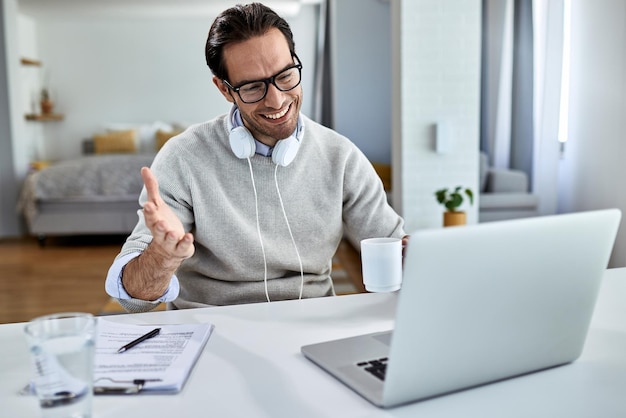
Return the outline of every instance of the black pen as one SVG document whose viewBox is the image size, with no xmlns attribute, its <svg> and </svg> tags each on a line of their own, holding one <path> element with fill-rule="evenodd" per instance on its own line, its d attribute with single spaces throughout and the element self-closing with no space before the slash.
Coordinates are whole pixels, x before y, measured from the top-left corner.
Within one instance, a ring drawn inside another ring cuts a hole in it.
<svg viewBox="0 0 626 418">
<path fill-rule="evenodd" d="M 156 328 L 148 333 L 136 339 L 125 345 L 118 350 L 118 353 L 122 353 L 135 346 L 142 342 L 155 336 L 159 334 L 161 328 Z"/>
</svg>

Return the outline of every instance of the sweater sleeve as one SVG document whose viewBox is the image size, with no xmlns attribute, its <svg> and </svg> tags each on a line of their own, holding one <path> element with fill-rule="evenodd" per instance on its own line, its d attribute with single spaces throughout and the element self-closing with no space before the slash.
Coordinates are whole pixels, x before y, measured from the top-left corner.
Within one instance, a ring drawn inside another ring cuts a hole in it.
<svg viewBox="0 0 626 418">
<path fill-rule="evenodd" d="M 403 220 L 388 203 L 387 196 L 380 178 L 370 162 L 355 145 L 353 151 L 347 155 L 344 173 L 344 200 L 343 213 L 346 235 L 357 250 L 362 239 L 374 237 L 393 237 L 400 238 L 405 235 Z"/>
</svg>

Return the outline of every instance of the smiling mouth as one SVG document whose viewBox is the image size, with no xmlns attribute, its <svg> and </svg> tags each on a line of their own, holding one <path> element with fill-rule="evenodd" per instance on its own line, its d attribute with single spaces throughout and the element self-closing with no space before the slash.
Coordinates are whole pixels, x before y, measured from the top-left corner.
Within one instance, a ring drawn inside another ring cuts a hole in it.
<svg viewBox="0 0 626 418">
<path fill-rule="evenodd" d="M 288 112 L 291 106 L 290 104 L 289 106 L 284 109 L 284 110 L 277 113 L 271 114 L 263 115 L 266 119 L 275 120 L 279 119 L 285 116 Z"/>
</svg>

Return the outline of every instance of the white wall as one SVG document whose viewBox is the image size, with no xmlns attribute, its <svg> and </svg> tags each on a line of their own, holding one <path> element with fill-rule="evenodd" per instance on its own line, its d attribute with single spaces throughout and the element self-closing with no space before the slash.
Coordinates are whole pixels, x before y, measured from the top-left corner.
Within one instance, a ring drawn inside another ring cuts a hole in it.
<svg viewBox="0 0 626 418">
<path fill-rule="evenodd" d="M 393 114 L 392 118 L 393 136 L 394 204 L 405 217 L 407 232 L 420 228 L 441 227 L 443 208 L 437 204 L 434 193 L 438 188 L 461 185 L 478 191 L 479 107 L 481 11 L 481 0 L 403 0 L 392 3 L 392 22 L 393 34 L 394 56 Z M 448 151 L 444 153 L 435 153 L 434 126 L 437 122 L 445 124 L 447 132 L 446 139 Z M 477 222 L 477 202 L 472 206 L 465 206 L 469 223 Z M 400 187 L 395 187 L 397 177 L 402 179 Z"/>
<path fill-rule="evenodd" d="M 572 1 L 571 79 L 569 137 L 561 163 L 559 183 L 559 212 L 572 212 L 613 207 L 620 208 L 626 217 L 626 188 L 623 183 L 626 178 L 626 70 L 626 2 L 619 0 Z M 622 222 L 610 267 L 626 267 L 626 228 Z"/>
<path fill-rule="evenodd" d="M 352 140 L 372 162 L 391 163 L 391 28 L 390 3 L 377 0 L 336 0 L 331 2 L 332 10 L 332 42 L 334 113 L 335 129 Z M 358 9 L 358 19 L 354 16 Z"/>
<path fill-rule="evenodd" d="M 43 134 L 45 125 L 37 123 L 26 123 L 23 118 L 24 113 L 39 113 L 38 94 L 36 86 L 40 86 L 42 75 L 42 68 L 38 66 L 21 65 L 18 72 L 19 90 L 19 96 L 16 101 L 16 125 L 20 127 L 23 133 L 20 138 L 20 167 L 32 161 L 44 158 L 44 148 Z M 17 21 L 18 36 L 17 54 L 21 57 L 31 58 L 39 56 L 37 40 L 37 25 L 33 19 L 24 15 L 19 15 Z"/>
</svg>

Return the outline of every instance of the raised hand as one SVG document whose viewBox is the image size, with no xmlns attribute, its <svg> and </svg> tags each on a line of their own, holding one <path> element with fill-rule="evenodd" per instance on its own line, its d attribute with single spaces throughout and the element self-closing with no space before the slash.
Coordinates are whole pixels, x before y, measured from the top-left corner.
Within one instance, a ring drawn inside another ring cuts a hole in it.
<svg viewBox="0 0 626 418">
<path fill-rule="evenodd" d="M 192 233 L 185 233 L 182 223 L 171 209 L 162 199 L 159 193 L 158 183 L 154 175 L 149 168 L 143 166 L 141 173 L 147 192 L 148 198 L 143 209 L 146 226 L 149 228 L 153 236 L 153 240 L 151 245 L 157 245 L 163 252 L 163 256 L 181 260 L 190 257 L 194 253 L 193 238 Z"/>
<path fill-rule="evenodd" d="M 150 229 L 153 236 L 153 240 L 143 253 L 130 261 L 123 270 L 122 281 L 124 287 L 128 294 L 134 298 L 151 301 L 160 298 L 166 291 L 172 277 L 184 259 L 191 257 L 194 253 L 193 234 L 185 232 L 181 222 L 169 206 L 164 202 L 159 193 L 157 180 L 149 168 L 143 166 L 141 173 L 147 192 L 148 197 L 143 209 L 146 226 Z"/>
</svg>

